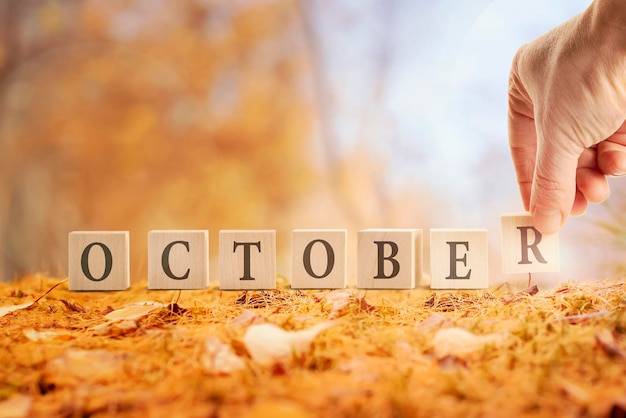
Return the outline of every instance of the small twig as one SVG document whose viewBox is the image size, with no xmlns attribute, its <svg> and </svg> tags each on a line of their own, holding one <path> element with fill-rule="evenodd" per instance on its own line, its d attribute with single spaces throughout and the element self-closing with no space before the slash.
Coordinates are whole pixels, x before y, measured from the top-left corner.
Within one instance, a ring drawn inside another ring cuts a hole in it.
<svg viewBox="0 0 626 418">
<path fill-rule="evenodd" d="M 182 291 L 180 288 L 176 297 L 174 301 L 174 298 L 170 304 L 169 304 L 167 308 L 169 309 L 170 314 L 179 314 L 185 309 L 179 308 L 181 307 L 177 304 L 181 296 Z"/>
<path fill-rule="evenodd" d="M 598 311 L 585 314 L 579 314 L 566 316 L 558 319 L 558 321 L 563 322 L 567 322 L 570 324 L 575 325 L 592 319 L 601 318 L 606 316 L 611 313 L 608 311 L 604 310 L 602 311 Z"/>
<path fill-rule="evenodd" d="M 530 272 L 528 274 L 528 286 L 526 287 L 530 288 L 531 284 L 531 282 L 532 276 Z"/>
<path fill-rule="evenodd" d="M 43 294 L 39 297 L 27 308 L 25 309 L 30 309 L 30 308 L 35 306 L 39 301 L 45 297 L 50 293 L 56 288 L 62 284 L 68 281 L 68 279 L 66 279 L 59 282 L 54 285 Z"/>
<path fill-rule="evenodd" d="M 49 289 L 42 295 L 33 302 L 33 304 L 37 303 L 38 302 L 43 298 L 53 291 L 56 288 L 62 284 L 68 281 L 68 279 L 66 279 L 59 282 L 54 285 Z"/>
</svg>

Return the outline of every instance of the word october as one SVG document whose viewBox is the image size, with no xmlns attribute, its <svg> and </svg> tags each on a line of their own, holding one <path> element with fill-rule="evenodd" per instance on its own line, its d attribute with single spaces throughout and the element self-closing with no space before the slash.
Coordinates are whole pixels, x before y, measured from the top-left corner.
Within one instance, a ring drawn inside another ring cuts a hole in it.
<svg viewBox="0 0 626 418">
<path fill-rule="evenodd" d="M 357 287 L 369 289 L 413 289 L 422 278 L 423 250 L 422 229 L 365 229 L 357 232 Z M 69 289 L 75 291 L 101 291 L 124 290 L 130 286 L 129 261 L 129 231 L 76 231 L 69 234 Z M 148 232 L 148 289 L 201 289 L 209 286 L 208 230 L 162 230 Z M 435 289 L 476 289 L 488 287 L 488 248 L 487 231 L 483 229 L 430 229 L 430 288 Z M 219 236 L 220 288 L 226 290 L 274 289 L 276 285 L 276 235 L 274 230 L 221 230 Z M 298 229 L 293 231 L 292 250 L 292 289 L 333 289 L 346 287 L 347 231 L 343 229 L 330 229 L 322 230 Z M 503 273 L 551 272 L 559 270 L 559 248 L 558 235 L 544 236 L 532 226 L 531 217 L 526 213 L 501 215 Z"/>
</svg>

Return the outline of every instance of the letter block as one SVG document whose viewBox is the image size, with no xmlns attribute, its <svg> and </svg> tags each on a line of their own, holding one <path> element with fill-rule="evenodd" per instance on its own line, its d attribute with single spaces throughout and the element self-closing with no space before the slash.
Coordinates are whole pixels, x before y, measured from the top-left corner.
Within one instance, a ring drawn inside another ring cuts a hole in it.
<svg viewBox="0 0 626 418">
<path fill-rule="evenodd" d="M 482 229 L 430 229 L 431 289 L 481 289 L 488 288 L 489 284 L 488 253 L 488 235 L 486 230 Z"/>
<path fill-rule="evenodd" d="M 346 287 L 347 260 L 347 230 L 322 230 L 298 229 L 293 231 L 292 246 L 292 289 L 334 289 Z"/>
<path fill-rule="evenodd" d="M 130 285 L 129 246 L 129 231 L 75 231 L 68 234 L 68 246 L 69 260 L 68 264 L 69 290 L 74 291 L 115 291 L 128 289 Z"/>
<path fill-rule="evenodd" d="M 148 233 L 148 289 L 201 289 L 209 286 L 208 230 L 155 230 Z"/>
<path fill-rule="evenodd" d="M 559 238 L 558 234 L 548 235 L 541 234 L 532 224 L 530 213 L 521 213 L 503 214 L 501 218 L 502 248 L 502 265 L 504 273 L 523 273 L 556 272 L 560 271 Z"/>
<path fill-rule="evenodd" d="M 369 289 L 413 289 L 421 279 L 422 271 L 422 229 L 367 229 L 358 231 L 357 256 L 357 287 Z"/>
<path fill-rule="evenodd" d="M 276 289 L 276 230 L 221 230 L 219 240 L 220 288 L 224 290 L 251 290 Z"/>
</svg>

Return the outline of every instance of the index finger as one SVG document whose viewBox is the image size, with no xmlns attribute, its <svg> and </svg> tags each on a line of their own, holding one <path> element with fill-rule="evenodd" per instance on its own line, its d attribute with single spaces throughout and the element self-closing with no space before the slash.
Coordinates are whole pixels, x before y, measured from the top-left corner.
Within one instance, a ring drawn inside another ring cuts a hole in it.
<svg viewBox="0 0 626 418">
<path fill-rule="evenodd" d="M 523 203 L 526 210 L 529 210 L 531 193 L 536 162 L 537 148 L 537 136 L 535 122 L 534 118 L 525 98 L 521 94 L 515 85 L 509 87 L 508 131 L 509 143 L 512 158 Z"/>
</svg>

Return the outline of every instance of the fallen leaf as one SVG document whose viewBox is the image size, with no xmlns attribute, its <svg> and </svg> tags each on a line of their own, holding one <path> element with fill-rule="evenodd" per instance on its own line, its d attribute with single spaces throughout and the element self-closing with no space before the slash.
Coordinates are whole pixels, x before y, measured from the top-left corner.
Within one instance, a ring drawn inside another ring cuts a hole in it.
<svg viewBox="0 0 626 418">
<path fill-rule="evenodd" d="M 86 350 L 70 349 L 60 356 L 48 361 L 44 367 L 42 375 L 42 388 L 54 388 L 62 386 L 78 386 L 87 383 L 93 384 L 98 383 L 102 384 L 112 382 L 120 378 L 124 370 L 123 365 L 125 356 L 104 350 Z"/>
<path fill-rule="evenodd" d="M 337 370 L 346 373 L 352 374 L 360 382 L 374 382 L 380 379 L 380 369 L 371 358 L 353 358 L 337 365 Z"/>
<path fill-rule="evenodd" d="M 273 377 L 282 376 L 286 376 L 288 373 L 288 369 L 287 365 L 283 362 L 282 361 L 278 361 L 271 364 L 271 376 Z"/>
<path fill-rule="evenodd" d="M 342 289 L 338 290 L 334 290 L 329 292 L 319 292 L 314 295 L 317 300 L 320 301 L 332 302 L 339 301 L 346 301 L 350 299 L 354 294 L 354 292 L 348 289 Z"/>
<path fill-rule="evenodd" d="M 618 346 L 614 336 L 609 330 L 604 330 L 599 333 L 595 333 L 595 340 L 602 350 L 611 357 L 616 358 L 626 359 L 626 353 Z"/>
<path fill-rule="evenodd" d="M 477 300 L 466 292 L 442 293 L 433 292 L 429 298 L 424 303 L 424 307 L 435 309 L 444 312 L 452 312 L 466 309 L 473 307 L 477 304 Z M 482 298 L 490 298 L 490 294 L 485 294 Z"/>
<path fill-rule="evenodd" d="M 440 358 L 438 358 L 437 362 L 440 367 L 445 370 L 452 370 L 460 368 L 467 368 L 467 361 L 461 358 L 454 355 L 447 355 Z"/>
<path fill-rule="evenodd" d="M 246 348 L 253 360 L 264 365 L 269 365 L 279 360 L 287 358 L 294 354 L 300 355 L 309 349 L 312 341 L 319 333 L 333 325 L 335 321 L 324 321 L 306 330 L 294 331 L 287 331 L 275 325 L 269 323 L 250 326 L 244 336 L 243 341 Z"/>
<path fill-rule="evenodd" d="M 17 418 L 26 417 L 30 415 L 30 409 L 32 402 L 32 397 L 26 395 L 20 394 L 16 394 L 0 402 L 0 418 Z"/>
<path fill-rule="evenodd" d="M 108 321 L 94 326 L 88 329 L 93 331 L 98 335 L 112 334 L 118 336 L 126 334 L 137 329 L 139 325 L 137 320 L 149 314 L 155 310 L 164 308 L 166 305 L 159 302 L 149 301 L 144 301 L 131 304 L 120 309 L 111 311 L 103 317 Z"/>
<path fill-rule="evenodd" d="M 376 307 L 372 305 L 369 304 L 364 297 L 358 297 L 358 301 L 360 310 L 366 312 L 372 312 L 376 311 Z"/>
<path fill-rule="evenodd" d="M 55 330 L 41 331 L 37 331 L 31 328 L 27 328 L 22 331 L 25 336 L 31 341 L 40 341 L 60 337 L 66 337 L 70 334 L 65 330 Z"/>
<path fill-rule="evenodd" d="M 29 302 L 17 305 L 10 305 L 8 306 L 0 307 L 0 317 L 4 316 L 9 313 L 15 311 L 28 308 L 34 304 L 34 300 L 33 302 Z"/>
<path fill-rule="evenodd" d="M 254 311 L 250 310 L 245 310 L 236 317 L 230 320 L 227 325 L 230 327 L 237 327 L 248 326 L 254 324 L 260 323 L 265 321 L 265 316 L 261 315 Z"/>
<path fill-rule="evenodd" d="M 266 308 L 271 306 L 273 297 L 269 292 L 263 291 L 257 291 L 253 292 L 245 291 L 235 300 L 235 304 L 248 307 L 254 309 Z"/>
<path fill-rule="evenodd" d="M 425 331 L 429 331 L 440 328 L 447 323 L 452 321 L 442 315 L 438 314 L 432 314 L 432 315 L 420 322 L 415 325 L 415 330 Z"/>
<path fill-rule="evenodd" d="M 104 309 L 100 310 L 96 310 L 95 312 L 101 316 L 104 316 L 114 311 L 114 308 L 110 306 L 106 306 Z"/>
<path fill-rule="evenodd" d="M 92 331 L 97 335 L 101 335 L 110 334 L 113 336 L 119 336 L 127 334 L 137 329 L 140 326 L 136 320 L 119 320 L 121 321 L 107 322 L 88 328 Z"/>
<path fill-rule="evenodd" d="M 539 290 L 537 285 L 533 285 L 524 290 L 523 290 L 511 295 L 503 295 L 502 299 L 505 305 L 515 302 L 521 299 L 526 296 L 533 296 L 537 294 Z"/>
<path fill-rule="evenodd" d="M 69 302 L 65 300 L 60 300 L 69 311 L 84 313 L 88 312 L 86 310 L 86 309 L 79 304 L 77 303 Z"/>
<path fill-rule="evenodd" d="M 369 304 L 363 296 L 358 296 L 353 292 L 347 289 L 338 290 L 329 292 L 320 292 L 315 294 L 314 297 L 320 301 L 324 301 L 332 305 L 331 306 L 329 318 L 332 319 L 339 317 L 345 314 L 350 306 L 354 304 L 358 304 L 358 308 L 362 311 L 367 312 L 372 312 L 376 310 L 376 307 Z"/>
<path fill-rule="evenodd" d="M 159 302 L 147 301 L 142 302 L 138 302 L 113 311 L 105 315 L 104 318 L 109 321 L 130 320 L 136 320 L 148 315 L 148 314 L 153 311 L 167 306 Z"/>
<path fill-rule="evenodd" d="M 498 345 L 503 343 L 507 337 L 503 334 L 490 334 L 478 336 L 462 328 L 454 327 L 439 330 L 435 335 L 432 341 L 435 356 L 440 360 L 447 356 L 455 356 L 460 357 L 480 350 L 489 345 Z"/>
<path fill-rule="evenodd" d="M 331 306 L 331 317 L 336 316 L 344 310 L 350 303 L 354 295 L 352 291 L 345 289 L 326 292 L 317 292 L 314 296 L 318 301 L 323 302 L 329 303 Z"/>
<path fill-rule="evenodd" d="M 569 381 L 564 379 L 562 379 L 559 383 L 564 394 L 568 396 L 571 399 L 582 405 L 587 405 L 593 400 L 593 396 L 591 393 L 580 386 Z"/>
<path fill-rule="evenodd" d="M 27 309 L 35 305 L 44 298 L 55 289 L 62 284 L 68 281 L 68 278 L 57 283 L 50 288 L 35 300 L 31 302 L 27 302 L 23 304 L 17 305 L 12 305 L 4 307 L 0 307 L 0 317 L 4 316 L 9 313 L 14 311 L 23 309 Z"/>
<path fill-rule="evenodd" d="M 402 358 L 403 360 L 412 364 L 418 364 L 429 365 L 430 361 L 426 359 L 421 350 L 416 347 L 405 341 L 398 341 L 395 345 L 394 356 L 397 358 Z"/>
<path fill-rule="evenodd" d="M 574 325 L 587 322 L 592 319 L 603 317 L 609 315 L 610 312 L 606 311 L 600 311 L 596 312 L 593 312 L 585 314 L 570 315 L 562 318 L 560 320 L 568 323 Z"/>
<path fill-rule="evenodd" d="M 539 291 L 538 286 L 536 285 L 534 285 L 530 287 L 519 293 L 525 293 L 531 296 L 532 296 L 536 295 Z"/>
<path fill-rule="evenodd" d="M 16 305 L 12 305 L 0 307 L 0 317 L 4 316 L 9 313 L 15 311 L 23 309 L 27 309 L 36 304 L 45 297 L 51 292 L 59 286 L 64 283 L 68 281 L 68 279 L 59 282 L 54 285 L 50 288 L 44 293 L 32 302 L 27 302 L 22 304 Z"/>
<path fill-rule="evenodd" d="M 231 347 L 215 337 L 210 337 L 205 340 L 205 347 L 201 359 L 202 364 L 205 370 L 212 373 L 224 374 L 228 374 L 245 368 L 245 364 L 243 360 L 235 354 Z"/>
</svg>

